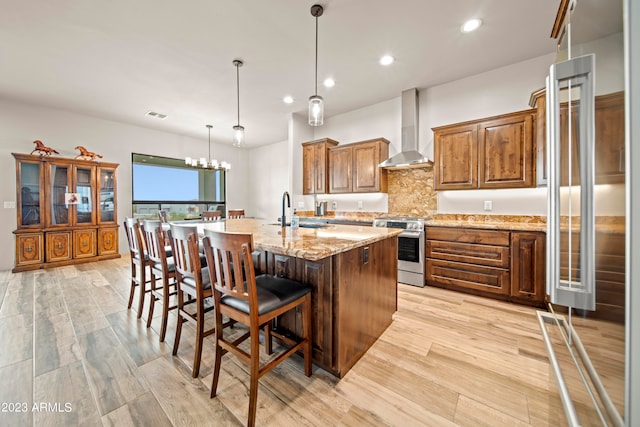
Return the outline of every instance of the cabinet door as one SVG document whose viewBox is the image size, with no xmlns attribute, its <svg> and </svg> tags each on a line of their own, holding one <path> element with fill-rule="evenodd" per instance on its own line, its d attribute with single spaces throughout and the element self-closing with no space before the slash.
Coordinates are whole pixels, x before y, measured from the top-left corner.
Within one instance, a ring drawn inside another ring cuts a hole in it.
<svg viewBox="0 0 640 427">
<path fill-rule="evenodd" d="M 307 145 L 303 147 L 303 194 L 315 194 L 315 181 L 316 183 L 315 174 L 316 174 L 315 167 L 315 145 Z"/>
<path fill-rule="evenodd" d="M 17 257 L 16 262 L 16 268 L 24 266 L 42 263 L 44 261 L 43 250 L 43 233 L 31 233 L 27 234 L 16 234 L 16 253 Z"/>
<path fill-rule="evenodd" d="M 533 155 L 533 113 L 526 114 L 480 123 L 478 133 L 479 181 L 479 188 L 509 188 L 530 187 L 534 186 Z"/>
<path fill-rule="evenodd" d="M 333 148 L 329 150 L 329 169 L 330 193 L 347 193 L 352 192 L 352 174 L 353 160 L 352 155 L 353 151 L 351 147 L 341 147 L 337 148 Z"/>
<path fill-rule="evenodd" d="M 623 183 L 625 174 L 625 140 L 624 117 L 624 91 L 597 97 L 595 101 L 595 165 L 596 183 Z"/>
<path fill-rule="evenodd" d="M 67 226 L 71 225 L 70 211 L 72 206 L 69 202 L 75 202 L 75 196 L 70 196 L 73 192 L 72 183 L 72 176 L 71 165 L 67 163 L 59 163 L 51 162 L 47 170 L 47 180 L 49 187 L 49 198 L 48 202 L 49 206 L 48 212 L 48 226 L 52 227 Z"/>
<path fill-rule="evenodd" d="M 48 262 L 68 260 L 72 258 L 71 245 L 71 233 L 66 231 L 64 232 L 50 232 L 46 233 L 46 261 Z"/>
<path fill-rule="evenodd" d="M 114 254 L 118 253 L 118 228 L 103 228 L 98 230 L 98 255 Z"/>
<path fill-rule="evenodd" d="M 434 190 L 466 189 L 473 189 L 478 187 L 478 168 L 477 157 L 478 153 L 477 140 L 477 125 L 463 125 L 436 132 L 434 136 L 435 179 Z"/>
<path fill-rule="evenodd" d="M 315 180 L 314 185 L 314 192 L 317 194 L 323 194 L 327 193 L 327 146 L 324 144 L 314 145 L 314 150 L 313 160 L 314 158 L 313 168 L 315 172 L 314 177 Z"/>
<path fill-rule="evenodd" d="M 96 223 L 96 210 L 94 205 L 94 201 L 96 196 L 94 192 L 96 188 L 95 181 L 95 166 L 74 166 L 74 191 L 77 195 L 78 199 L 75 205 L 73 225 L 88 225 Z"/>
<path fill-rule="evenodd" d="M 353 148 L 353 192 L 377 192 L 381 190 L 381 174 L 378 165 L 380 162 L 380 143 L 374 142 L 355 145 Z"/>
<path fill-rule="evenodd" d="M 545 243 L 545 235 L 542 233 L 524 232 L 512 232 L 511 239 L 511 252 L 512 256 L 511 267 L 511 296 L 540 303 L 544 302 L 545 290 L 545 258 L 546 254 Z"/>
<path fill-rule="evenodd" d="M 42 204 L 44 199 L 43 182 L 43 176 L 40 162 L 34 161 L 17 161 L 16 167 L 17 177 L 16 181 L 18 186 L 17 193 L 17 222 L 18 228 L 41 228 L 44 222 L 42 214 L 44 211 Z"/>
<path fill-rule="evenodd" d="M 103 224 L 117 224 L 117 219 L 116 214 L 117 210 L 116 187 L 116 172 L 114 168 L 99 167 L 97 170 L 97 174 L 99 182 L 99 195 L 98 218 L 98 223 Z"/>
<path fill-rule="evenodd" d="M 83 229 L 81 230 L 73 230 L 73 258 L 83 258 L 96 256 L 96 229 Z"/>
</svg>

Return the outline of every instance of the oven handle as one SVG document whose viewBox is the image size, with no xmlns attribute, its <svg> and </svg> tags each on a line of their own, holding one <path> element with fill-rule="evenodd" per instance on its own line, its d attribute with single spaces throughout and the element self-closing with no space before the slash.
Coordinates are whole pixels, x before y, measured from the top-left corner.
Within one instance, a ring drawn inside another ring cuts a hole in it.
<svg viewBox="0 0 640 427">
<path fill-rule="evenodd" d="M 420 238 L 422 234 L 422 232 L 418 231 L 404 231 L 397 236 L 400 237 L 419 238 Z"/>
</svg>

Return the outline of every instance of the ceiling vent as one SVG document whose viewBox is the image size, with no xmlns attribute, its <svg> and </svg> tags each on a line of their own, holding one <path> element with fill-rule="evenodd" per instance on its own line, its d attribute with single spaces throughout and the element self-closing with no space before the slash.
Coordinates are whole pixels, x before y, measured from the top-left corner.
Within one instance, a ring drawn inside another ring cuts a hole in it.
<svg viewBox="0 0 640 427">
<path fill-rule="evenodd" d="M 146 116 L 148 116 L 163 120 L 167 118 L 168 116 L 164 114 L 159 113 L 152 111 L 150 111 L 146 113 Z"/>
</svg>

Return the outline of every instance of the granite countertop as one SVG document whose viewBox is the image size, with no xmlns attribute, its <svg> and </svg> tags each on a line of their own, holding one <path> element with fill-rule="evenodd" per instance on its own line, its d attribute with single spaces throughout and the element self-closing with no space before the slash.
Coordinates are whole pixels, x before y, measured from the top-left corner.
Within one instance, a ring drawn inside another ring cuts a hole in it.
<svg viewBox="0 0 640 427">
<path fill-rule="evenodd" d="M 368 226 L 362 226 L 331 224 L 324 225 L 320 228 L 287 227 L 283 229 L 280 225 L 267 220 L 250 219 L 244 218 L 195 224 L 198 228 L 199 233 L 203 234 L 204 229 L 220 230 L 234 232 L 253 233 L 255 250 L 262 250 L 284 255 L 315 261 L 365 245 L 396 236 L 403 231 L 399 229 L 376 228 Z"/>
<path fill-rule="evenodd" d="M 538 216 L 521 216 L 499 215 L 466 215 L 444 214 L 435 214 L 433 219 L 425 223 L 426 227 L 433 226 L 471 228 L 502 230 L 525 231 L 535 231 L 546 232 L 546 218 Z"/>
</svg>

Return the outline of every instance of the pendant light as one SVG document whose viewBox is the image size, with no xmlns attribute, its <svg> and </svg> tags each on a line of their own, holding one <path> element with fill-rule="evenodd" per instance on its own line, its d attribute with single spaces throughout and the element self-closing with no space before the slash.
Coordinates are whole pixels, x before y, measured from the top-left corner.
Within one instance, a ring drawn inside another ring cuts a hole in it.
<svg viewBox="0 0 640 427">
<path fill-rule="evenodd" d="M 323 98 L 317 94 L 318 45 L 318 17 L 322 16 L 323 12 L 323 6 L 316 4 L 311 7 L 311 15 L 315 17 L 316 24 L 315 43 L 315 94 L 309 98 L 309 118 L 308 122 L 310 126 L 319 126 L 323 125 L 323 121 L 324 107 Z"/>
<path fill-rule="evenodd" d="M 240 111 L 239 85 L 239 67 L 243 67 L 243 61 L 238 59 L 234 59 L 233 63 L 236 68 L 237 86 L 237 124 L 233 128 L 233 146 L 237 147 L 241 147 L 244 141 L 244 127 L 240 125 L 239 121 Z"/>
<path fill-rule="evenodd" d="M 194 167 L 199 167 L 203 168 L 219 170 L 219 169 L 230 170 L 232 165 L 225 161 L 219 162 L 215 159 L 211 159 L 211 133 L 212 125 L 207 124 L 206 126 L 208 130 L 208 158 L 202 157 L 199 160 L 195 158 L 187 157 L 185 159 L 185 164 Z"/>
</svg>

